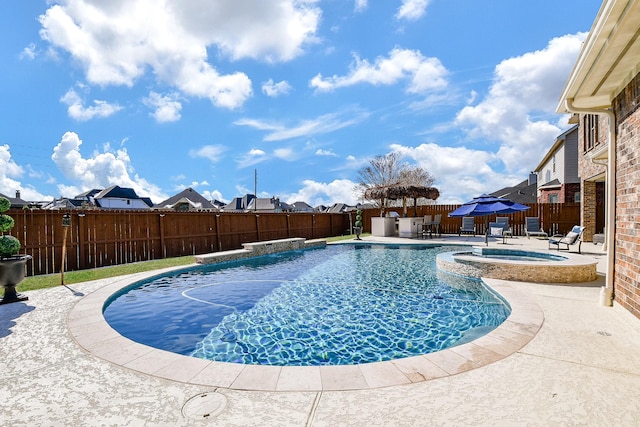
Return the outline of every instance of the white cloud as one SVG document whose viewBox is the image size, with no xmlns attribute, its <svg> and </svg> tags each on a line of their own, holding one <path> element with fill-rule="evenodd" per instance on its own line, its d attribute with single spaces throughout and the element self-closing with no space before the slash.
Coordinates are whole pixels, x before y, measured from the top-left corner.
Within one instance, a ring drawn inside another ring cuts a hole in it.
<svg viewBox="0 0 640 427">
<path fill-rule="evenodd" d="M 288 161 L 292 161 L 296 159 L 297 158 L 296 154 L 293 149 L 289 148 L 281 148 L 273 150 L 274 156 L 277 158 Z"/>
<path fill-rule="evenodd" d="M 137 175 L 130 175 L 133 169 L 129 156 L 125 148 L 112 152 L 107 145 L 103 153 L 96 153 L 90 158 L 84 158 L 80 152 L 82 141 L 75 132 L 66 132 L 62 137 L 60 142 L 54 147 L 52 159 L 63 175 L 68 179 L 73 182 L 72 186 L 61 184 L 57 186 L 63 196 L 72 197 L 80 192 L 96 188 L 106 188 L 113 185 L 134 189 L 139 196 L 148 197 L 157 202 L 168 198 L 159 188 Z"/>
<path fill-rule="evenodd" d="M 21 199 L 29 201 L 34 201 L 51 200 L 53 196 L 44 195 L 38 191 L 32 186 L 23 184 L 18 180 L 24 173 L 24 168 L 17 164 L 11 157 L 10 145 L 0 145 L 0 192 L 6 196 L 11 197 L 15 197 L 17 191 L 21 191 Z"/>
<path fill-rule="evenodd" d="M 495 80 L 487 95 L 478 105 L 465 107 L 457 115 L 456 124 L 465 129 L 472 138 L 477 137 L 498 141 L 502 144 L 497 154 L 509 172 L 526 174 L 539 162 L 541 154 L 547 150 L 561 131 L 558 125 L 562 120 L 555 113 L 557 98 L 576 59 L 585 34 L 563 36 L 551 40 L 545 49 L 525 54 L 521 56 L 504 60 L 495 68 Z"/>
<path fill-rule="evenodd" d="M 305 136 L 310 136 L 329 133 L 340 129 L 360 123 L 369 116 L 367 113 L 357 112 L 353 117 L 343 118 L 336 114 L 326 114 L 312 120 L 306 120 L 296 126 L 289 128 L 281 124 L 251 119 L 244 119 L 238 120 L 233 124 L 243 126 L 248 126 L 260 130 L 264 130 L 271 131 L 262 139 L 265 141 L 278 141 Z"/>
<path fill-rule="evenodd" d="M 151 91 L 148 97 L 143 99 L 143 103 L 149 107 L 155 109 L 151 115 L 156 121 L 161 123 L 178 121 L 181 117 L 180 112 L 182 108 L 182 105 L 179 101 L 179 96 L 177 93 L 173 93 L 166 95 L 162 95 L 156 92 Z"/>
<path fill-rule="evenodd" d="M 31 60 L 35 59 L 36 53 L 36 47 L 34 43 L 30 43 L 28 46 L 23 49 L 20 55 L 21 59 L 25 58 Z"/>
<path fill-rule="evenodd" d="M 410 21 L 414 21 L 422 17 L 426 13 L 426 9 L 429 3 L 429 0 L 403 0 L 401 5 L 397 12 L 396 17 L 398 20 L 403 19 Z"/>
<path fill-rule="evenodd" d="M 323 183 L 310 180 L 303 181 L 303 187 L 296 193 L 286 195 L 281 198 L 288 203 L 293 203 L 297 201 L 305 201 L 312 206 L 324 205 L 328 206 L 337 203 L 345 203 L 351 205 L 355 205 L 360 202 L 355 191 L 356 182 L 346 179 L 339 179 L 328 183 Z"/>
<path fill-rule="evenodd" d="M 432 143 L 426 143 L 415 147 L 404 146 L 397 144 L 390 145 L 391 150 L 400 153 L 403 157 L 412 159 L 416 165 L 430 172 L 436 180 L 435 185 L 440 191 L 441 195 L 437 202 L 442 204 L 453 203 L 462 203 L 485 192 L 491 192 L 501 188 L 517 184 L 523 180 L 523 176 L 496 172 L 494 166 L 499 160 L 495 153 L 463 147 L 447 147 Z"/>
<path fill-rule="evenodd" d="M 220 145 L 209 145 L 201 147 L 197 150 L 193 149 L 188 152 L 191 157 L 201 157 L 205 158 L 209 160 L 213 163 L 217 163 L 222 159 L 223 155 L 227 150 L 227 147 Z"/>
<path fill-rule="evenodd" d="M 315 153 L 318 156 L 329 156 L 333 157 L 338 156 L 331 150 L 317 149 Z"/>
<path fill-rule="evenodd" d="M 344 76 L 335 76 L 323 78 L 321 74 L 316 75 L 310 82 L 310 86 L 319 91 L 332 91 L 338 88 L 347 87 L 364 83 L 374 85 L 393 85 L 402 80 L 408 80 L 406 93 L 425 93 L 429 91 L 444 89 L 447 85 L 447 78 L 448 72 L 439 59 L 433 57 L 429 58 L 423 56 L 419 51 L 395 48 L 389 53 L 388 57 L 378 57 L 373 64 L 354 55 L 354 62 L 350 67 L 350 73 Z"/>
<path fill-rule="evenodd" d="M 356 0 L 354 9 L 356 12 L 360 12 L 365 10 L 368 6 L 368 0 Z"/>
<path fill-rule="evenodd" d="M 271 78 L 267 82 L 263 83 L 262 88 L 262 92 L 266 94 L 267 96 L 272 97 L 277 97 L 281 95 L 285 95 L 289 93 L 292 88 L 287 81 L 282 81 L 275 83 Z"/>
<path fill-rule="evenodd" d="M 186 95 L 207 98 L 216 106 L 232 109 L 239 107 L 252 95 L 251 82 L 245 73 L 240 72 L 220 74 L 208 56 L 208 49 L 216 50 L 231 59 L 251 58 L 269 62 L 288 61 L 303 53 L 305 45 L 315 42 L 321 13 L 314 0 L 283 0 L 276 3 L 250 0 L 194 0 L 190 2 L 141 0 L 98 2 L 86 0 L 68 0 L 60 4 L 54 4 L 40 18 L 42 39 L 58 50 L 65 51 L 83 66 L 88 83 L 102 85 L 121 85 L 132 86 L 148 72 L 152 72 L 160 82 L 176 88 Z"/>
<path fill-rule="evenodd" d="M 102 100 L 94 100 L 92 106 L 86 107 L 84 105 L 84 101 L 78 93 L 73 89 L 69 89 L 65 95 L 59 100 L 68 106 L 68 115 L 75 120 L 82 121 L 87 121 L 97 117 L 98 118 L 105 118 L 114 114 L 123 108 L 116 104 L 111 104 Z"/>
<path fill-rule="evenodd" d="M 265 161 L 270 158 L 266 155 L 266 152 L 260 149 L 253 148 L 246 153 L 237 160 L 238 167 L 241 168 L 252 166 Z"/>
<path fill-rule="evenodd" d="M 207 190 L 203 190 L 200 194 L 208 200 L 217 200 L 224 203 L 228 203 L 230 200 L 224 198 L 222 194 L 219 190 L 215 190 L 211 191 Z"/>
</svg>

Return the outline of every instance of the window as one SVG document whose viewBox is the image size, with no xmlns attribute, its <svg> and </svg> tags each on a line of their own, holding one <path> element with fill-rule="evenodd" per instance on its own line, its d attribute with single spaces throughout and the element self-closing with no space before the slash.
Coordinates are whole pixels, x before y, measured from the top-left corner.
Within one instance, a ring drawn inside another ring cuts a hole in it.
<svg viewBox="0 0 640 427">
<path fill-rule="evenodd" d="M 581 191 L 580 193 L 579 191 L 574 193 L 574 203 L 580 203 L 581 199 Z"/>
<path fill-rule="evenodd" d="M 549 203 L 558 203 L 558 194 L 549 194 Z"/>
<path fill-rule="evenodd" d="M 552 170 L 554 174 L 556 171 L 556 155 L 554 154 L 552 158 Z"/>
<path fill-rule="evenodd" d="M 599 143 L 598 138 L 599 129 L 598 128 L 598 115 L 588 114 L 584 116 L 583 129 L 584 151 L 586 152 L 592 149 Z"/>
</svg>

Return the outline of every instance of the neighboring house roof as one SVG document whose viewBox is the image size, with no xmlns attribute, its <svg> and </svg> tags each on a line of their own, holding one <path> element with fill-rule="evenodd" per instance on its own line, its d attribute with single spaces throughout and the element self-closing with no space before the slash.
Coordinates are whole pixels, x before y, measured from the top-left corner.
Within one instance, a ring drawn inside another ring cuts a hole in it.
<svg viewBox="0 0 640 427">
<path fill-rule="evenodd" d="M 220 209 L 224 207 L 227 204 L 223 202 L 216 199 L 214 199 L 209 202 L 215 207 L 213 208 Z"/>
<path fill-rule="evenodd" d="M 344 203 L 335 203 L 335 204 L 328 208 L 325 212 L 330 213 L 341 213 L 349 210 L 355 207 L 348 205 Z"/>
<path fill-rule="evenodd" d="M 538 189 L 543 190 L 554 189 L 561 188 L 562 185 L 560 181 L 556 178 L 540 186 Z"/>
<path fill-rule="evenodd" d="M 75 196 L 75 199 L 80 199 L 84 198 L 89 199 L 87 198 L 93 197 L 101 191 L 100 189 L 90 189 L 92 190 L 88 190 Z"/>
<path fill-rule="evenodd" d="M 44 205 L 42 209 L 52 210 L 69 209 L 77 209 L 82 207 L 82 204 L 87 201 L 81 199 L 59 198 L 61 199 L 56 199 Z"/>
<path fill-rule="evenodd" d="M 245 210 L 250 211 L 275 212 L 287 212 L 292 210 L 291 206 L 288 204 L 280 201 L 280 199 L 276 197 L 269 198 L 253 198 Z"/>
<path fill-rule="evenodd" d="M 291 206 L 294 212 L 313 212 L 314 208 L 309 205 L 308 203 L 301 201 L 296 201 L 298 202 L 294 202 Z"/>
<path fill-rule="evenodd" d="M 527 179 L 512 187 L 506 187 L 489 194 L 490 195 L 496 197 L 500 197 L 519 203 L 537 203 L 537 185 L 535 181 Z"/>
<path fill-rule="evenodd" d="M 104 207 L 102 203 L 101 204 L 101 199 L 120 199 L 139 200 L 149 207 L 149 208 L 153 206 L 153 203 L 150 198 L 146 197 L 141 197 L 137 195 L 134 189 L 130 188 L 125 188 L 114 185 L 103 190 L 98 193 L 93 197 L 95 201 L 97 206 Z"/>
<path fill-rule="evenodd" d="M 173 209 L 178 205 L 187 203 L 194 209 L 210 210 L 215 208 L 212 203 L 192 188 L 187 188 L 179 193 L 153 206 L 154 208 L 161 209 Z"/>
<path fill-rule="evenodd" d="M 124 188 L 114 185 L 98 192 L 95 196 L 96 199 L 105 198 L 109 197 L 112 198 L 135 199 L 141 199 L 135 192 L 132 188 Z"/>
<path fill-rule="evenodd" d="M 0 196 L 3 197 L 7 198 L 10 202 L 11 204 L 11 208 L 23 208 L 24 206 L 28 206 L 29 204 L 28 202 L 20 198 L 19 196 L 19 192 L 17 192 L 16 196 L 18 197 L 10 197 L 0 193 Z"/>
<path fill-rule="evenodd" d="M 222 209 L 224 211 L 244 211 L 250 202 L 254 197 L 253 195 L 246 195 L 243 197 L 238 197 L 234 198 L 231 202 L 225 205 Z"/>
</svg>

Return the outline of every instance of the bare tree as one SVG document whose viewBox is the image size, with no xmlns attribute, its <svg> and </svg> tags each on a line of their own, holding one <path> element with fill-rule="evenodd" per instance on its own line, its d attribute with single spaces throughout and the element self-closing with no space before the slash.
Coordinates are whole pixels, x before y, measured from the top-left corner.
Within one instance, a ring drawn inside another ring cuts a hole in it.
<svg viewBox="0 0 640 427">
<path fill-rule="evenodd" d="M 358 171 L 359 181 L 356 188 L 363 194 L 367 189 L 375 187 L 380 187 L 399 183 L 402 170 L 406 166 L 400 163 L 400 155 L 394 151 L 383 156 L 379 155 L 370 160 L 369 165 L 365 166 Z"/>
<path fill-rule="evenodd" d="M 411 166 L 406 163 L 402 163 L 399 153 L 392 152 L 383 156 L 379 155 L 370 160 L 369 165 L 365 166 L 358 171 L 359 181 L 356 187 L 356 191 L 364 197 L 364 193 L 369 189 L 395 185 L 420 186 L 429 187 L 434 183 L 435 179 L 430 173 L 422 168 L 415 166 Z M 384 211 L 387 200 L 383 198 L 375 200 L 375 204 Z M 406 206 L 406 197 L 402 202 Z"/>
<path fill-rule="evenodd" d="M 428 187 L 432 186 L 435 182 L 435 178 L 431 174 L 431 173 L 424 169 L 416 166 L 411 166 L 405 165 L 405 167 L 401 169 L 399 182 L 403 185 L 408 185 Z"/>
</svg>

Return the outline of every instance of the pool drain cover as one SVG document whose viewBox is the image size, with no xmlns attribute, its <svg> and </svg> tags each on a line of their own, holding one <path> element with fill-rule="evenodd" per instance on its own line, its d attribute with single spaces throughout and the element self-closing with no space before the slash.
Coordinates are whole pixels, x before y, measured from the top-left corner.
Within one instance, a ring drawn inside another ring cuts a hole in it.
<svg viewBox="0 0 640 427">
<path fill-rule="evenodd" d="M 182 411 L 184 416 L 187 418 L 195 420 L 200 420 L 212 418 L 220 414 L 224 409 L 226 407 L 227 401 L 226 397 L 221 394 L 214 392 L 208 393 L 201 393 L 189 399 L 185 404 Z"/>
</svg>

